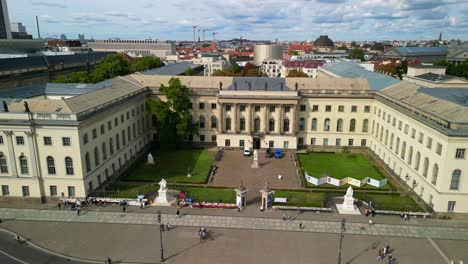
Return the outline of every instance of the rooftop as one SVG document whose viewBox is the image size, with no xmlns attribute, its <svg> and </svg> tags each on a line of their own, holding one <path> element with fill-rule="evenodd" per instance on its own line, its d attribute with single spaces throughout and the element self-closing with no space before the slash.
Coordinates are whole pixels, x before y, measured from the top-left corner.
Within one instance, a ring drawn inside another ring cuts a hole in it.
<svg viewBox="0 0 468 264">
<path fill-rule="evenodd" d="M 429 54 L 443 54 L 443 53 L 447 54 L 448 50 L 448 47 L 444 46 L 442 47 L 395 47 L 391 49 L 394 50 L 400 54 L 403 55 L 410 55 Z"/>
<path fill-rule="evenodd" d="M 430 72 L 428 73 L 427 73 L 415 76 L 415 77 L 426 80 L 435 82 L 440 81 L 445 81 L 453 79 L 457 79 L 457 77 L 452 76 L 448 75 L 438 74 Z"/>
<path fill-rule="evenodd" d="M 149 70 L 142 72 L 141 73 L 141 74 L 148 75 L 179 75 L 184 74 L 185 71 L 189 68 L 193 69 L 201 67 L 201 65 L 191 64 L 193 63 L 187 62 L 181 62 L 179 63 L 169 64 L 162 67 Z"/>
</svg>

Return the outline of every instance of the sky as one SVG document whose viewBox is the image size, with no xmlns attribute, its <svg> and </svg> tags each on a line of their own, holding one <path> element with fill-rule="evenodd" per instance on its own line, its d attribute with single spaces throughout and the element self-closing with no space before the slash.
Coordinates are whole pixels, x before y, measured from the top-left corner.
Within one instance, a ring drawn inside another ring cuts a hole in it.
<svg viewBox="0 0 468 264">
<path fill-rule="evenodd" d="M 320 35 L 328 35 L 333 41 L 394 40 L 418 40 L 437 39 L 441 31 L 444 39 L 468 39 L 468 0 L 288 0 L 78 0 L 7 0 L 11 22 L 23 22 L 30 34 L 37 36 L 35 16 L 39 16 L 42 37 L 57 37 L 65 33 L 69 39 L 76 39 L 79 33 L 84 33 L 86 38 L 103 39 L 118 37 L 124 39 L 193 40 L 193 25 L 199 25 L 198 29 L 205 30 L 206 39 L 212 39 L 212 32 L 217 32 L 216 39 L 240 38 L 258 40 L 314 40 Z M 203 34 L 200 30 L 201 40 Z"/>
</svg>

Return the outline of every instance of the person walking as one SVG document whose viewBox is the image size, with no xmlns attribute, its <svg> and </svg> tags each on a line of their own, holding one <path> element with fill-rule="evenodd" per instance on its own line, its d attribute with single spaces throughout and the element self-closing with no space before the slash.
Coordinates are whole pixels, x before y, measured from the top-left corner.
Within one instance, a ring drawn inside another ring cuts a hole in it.
<svg viewBox="0 0 468 264">
<path fill-rule="evenodd" d="M 77 208 L 77 216 L 80 216 L 80 212 L 81 212 L 80 208 Z"/>
<path fill-rule="evenodd" d="M 383 253 L 382 249 L 379 249 L 377 259 L 375 260 L 380 261 L 384 260 L 383 259 Z"/>
<path fill-rule="evenodd" d="M 302 220 L 299 224 L 299 229 L 302 229 L 303 227 Z"/>
<path fill-rule="evenodd" d="M 176 217 L 179 217 L 180 216 L 180 212 L 178 208 L 176 212 Z"/>
<path fill-rule="evenodd" d="M 122 214 L 125 215 L 126 213 L 126 206 L 124 205 L 122 209 Z"/>
</svg>

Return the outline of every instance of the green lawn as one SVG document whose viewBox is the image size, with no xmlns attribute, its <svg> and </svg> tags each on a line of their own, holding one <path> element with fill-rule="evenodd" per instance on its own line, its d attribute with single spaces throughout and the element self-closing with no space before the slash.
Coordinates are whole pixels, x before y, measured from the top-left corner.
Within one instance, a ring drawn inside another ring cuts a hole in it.
<svg viewBox="0 0 468 264">
<path fill-rule="evenodd" d="M 287 198 L 287 203 L 275 203 L 275 205 L 301 206 L 306 207 L 323 207 L 324 196 L 325 197 L 323 192 L 315 192 L 293 191 L 286 191 L 276 190 L 274 197 Z"/>
<path fill-rule="evenodd" d="M 323 177 L 327 175 L 339 179 L 350 177 L 360 180 L 366 177 L 369 177 L 378 180 L 384 179 L 385 178 L 372 163 L 363 154 L 345 153 L 309 153 L 305 154 L 297 154 L 302 166 L 302 170 L 306 170 L 308 174 L 317 178 Z"/>
<path fill-rule="evenodd" d="M 141 181 L 158 182 L 163 178 L 172 183 L 206 183 L 210 169 L 214 162 L 215 152 L 202 149 L 185 149 L 183 150 L 170 150 L 154 152 L 152 154 L 155 161 L 155 165 L 147 165 L 146 159 L 138 163 L 134 171 L 131 172 L 127 177 L 122 180 L 127 181 Z M 191 170 L 192 177 L 187 177 L 188 168 L 192 169 Z"/>
<path fill-rule="evenodd" d="M 182 186 L 169 186 L 170 189 L 175 189 L 180 191 L 184 191 L 190 197 L 194 198 L 195 202 L 217 202 L 221 201 L 223 203 L 235 203 L 235 192 L 233 189 L 219 188 L 200 187 Z"/>
<path fill-rule="evenodd" d="M 405 211 L 422 212 L 424 211 L 411 197 L 406 195 L 402 196 L 398 194 L 370 194 L 358 193 L 354 192 L 354 197 L 363 201 L 367 202 L 372 201 L 373 207 L 378 210 L 386 210 Z"/>
<path fill-rule="evenodd" d="M 157 185 L 121 185 L 115 187 L 115 190 L 105 195 L 106 197 L 119 198 L 134 198 L 136 199 L 138 195 L 142 194 L 146 196 L 150 194 L 155 193 L 159 190 L 159 185 L 155 184 Z"/>
</svg>

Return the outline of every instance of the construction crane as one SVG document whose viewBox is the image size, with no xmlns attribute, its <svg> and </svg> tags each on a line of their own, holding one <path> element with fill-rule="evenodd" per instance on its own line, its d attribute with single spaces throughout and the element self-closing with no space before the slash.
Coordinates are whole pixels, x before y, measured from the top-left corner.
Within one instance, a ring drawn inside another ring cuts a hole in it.
<svg viewBox="0 0 468 264">
<path fill-rule="evenodd" d="M 213 41 L 216 41 L 216 36 L 215 38 L 216 34 L 220 34 L 217 32 L 212 32 L 213 37 Z"/>
</svg>

